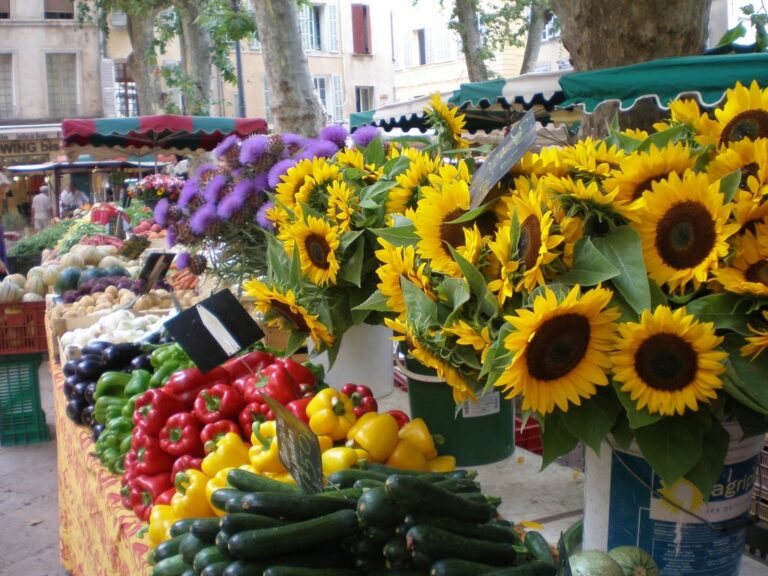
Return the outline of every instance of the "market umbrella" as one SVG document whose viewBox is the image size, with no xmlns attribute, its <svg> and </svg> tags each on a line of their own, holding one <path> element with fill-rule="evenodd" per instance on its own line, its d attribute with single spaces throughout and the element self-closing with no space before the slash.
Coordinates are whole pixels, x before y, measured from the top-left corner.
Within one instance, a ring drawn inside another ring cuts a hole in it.
<svg viewBox="0 0 768 576">
<path fill-rule="evenodd" d="M 182 155 L 198 150 L 212 151 L 217 144 L 230 134 L 246 137 L 252 134 L 262 134 L 267 132 L 267 123 L 264 119 L 165 115 L 135 117 L 88 119 L 65 119 L 62 123 L 62 141 L 64 150 L 71 159 L 86 152 L 95 156 L 107 156 L 117 151 L 129 154 L 145 154 L 163 152 Z"/>
</svg>

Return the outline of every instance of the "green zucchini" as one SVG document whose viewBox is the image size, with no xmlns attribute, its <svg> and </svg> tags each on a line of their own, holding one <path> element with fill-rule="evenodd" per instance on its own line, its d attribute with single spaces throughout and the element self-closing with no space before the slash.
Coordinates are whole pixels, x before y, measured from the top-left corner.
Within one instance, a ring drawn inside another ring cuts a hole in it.
<svg viewBox="0 0 768 576">
<path fill-rule="evenodd" d="M 400 475 L 416 476 L 422 479 L 436 481 L 444 480 L 450 478 L 467 478 L 474 479 L 477 475 L 477 471 L 466 469 L 457 469 L 450 472 L 437 472 L 425 471 L 405 470 L 388 466 L 384 464 L 365 461 L 363 465 L 364 470 L 376 472 L 388 476 L 395 474 Z"/>
<path fill-rule="evenodd" d="M 191 534 L 188 534 L 186 539 L 181 543 L 179 552 L 184 560 L 188 565 L 192 565 L 194 558 L 198 552 L 210 546 L 209 543 L 202 540 Z"/>
<path fill-rule="evenodd" d="M 229 554 L 228 542 L 232 534 L 221 529 L 217 534 L 215 538 L 215 544 L 218 549 L 223 553 Z"/>
<path fill-rule="evenodd" d="M 199 551 L 195 556 L 193 562 L 193 568 L 197 576 L 200 576 L 204 569 L 211 564 L 226 562 L 231 561 L 231 555 L 222 553 L 215 545 L 213 546 L 209 546 Z"/>
<path fill-rule="evenodd" d="M 407 548 L 405 537 L 395 537 L 386 542 L 382 550 L 385 562 L 385 566 L 390 569 L 398 569 L 407 567 L 410 562 L 410 554 Z"/>
<path fill-rule="evenodd" d="M 479 483 L 469 478 L 450 478 L 438 481 L 433 483 L 434 485 L 454 493 L 476 493 L 480 492 L 481 488 Z"/>
<path fill-rule="evenodd" d="M 392 527 L 387 527 L 371 525 L 367 527 L 363 530 L 363 534 L 366 538 L 375 542 L 384 543 L 393 538 L 396 534 Z"/>
<path fill-rule="evenodd" d="M 443 515 L 472 522 L 485 523 L 492 519 L 496 514 L 495 510 L 486 504 L 469 501 L 461 496 L 450 492 L 413 476 L 392 475 L 387 480 L 385 486 L 386 491 L 397 501 L 409 510 L 426 512 Z"/>
<path fill-rule="evenodd" d="M 353 485 L 354 488 L 367 489 L 375 488 L 384 486 L 384 481 L 371 479 L 360 478 L 362 479 L 357 480 Z"/>
<path fill-rule="evenodd" d="M 365 470 L 361 469 L 353 468 L 334 472 L 328 476 L 328 482 L 342 488 L 352 487 L 356 481 L 361 479 L 376 480 L 383 482 L 387 479 L 387 474 L 378 472 L 368 469 Z"/>
<path fill-rule="evenodd" d="M 242 513 L 231 513 L 220 518 L 219 523 L 220 530 L 225 531 L 231 534 L 253 529 L 274 527 L 285 525 L 285 521 L 273 517 L 256 514 Z"/>
<path fill-rule="evenodd" d="M 374 488 L 364 492 L 357 501 L 357 513 L 363 526 L 384 526 L 382 527 L 394 526 L 402 522 L 404 516 L 404 512 L 398 504 L 394 497 L 384 488 Z"/>
<path fill-rule="evenodd" d="M 318 547 L 302 550 L 300 554 L 291 554 L 267 557 L 254 560 L 237 560 L 231 563 L 224 572 L 224 576 L 262 576 L 263 572 L 271 566 L 289 566 L 317 568 L 340 568 L 345 569 L 351 566 L 350 554 L 341 551 L 338 547 L 330 546 L 326 543 Z"/>
<path fill-rule="evenodd" d="M 363 492 L 362 488 L 353 487 L 340 489 L 340 488 L 330 487 L 325 489 L 322 493 L 318 494 L 318 496 L 329 498 L 338 498 L 356 501 Z"/>
<path fill-rule="evenodd" d="M 444 558 L 433 563 L 430 569 L 430 576 L 475 576 L 488 573 L 498 569 L 498 566 L 492 566 L 487 564 L 452 558 Z"/>
<path fill-rule="evenodd" d="M 163 542 L 152 550 L 152 558 L 155 563 L 165 559 L 176 555 L 180 553 L 180 546 L 184 539 L 190 535 L 188 534 L 181 534 Z"/>
<path fill-rule="evenodd" d="M 496 542 L 504 542 L 512 544 L 522 544 L 520 537 L 513 529 L 490 523 L 483 524 L 468 522 L 454 518 L 421 512 L 413 512 L 406 515 L 403 524 L 405 531 L 416 525 L 428 525 L 443 529 L 449 532 L 467 537 Z"/>
<path fill-rule="evenodd" d="M 305 567 L 283 566 L 276 565 L 268 568 L 263 572 L 263 576 L 354 576 L 359 573 L 351 569 L 333 568 L 317 568 Z"/>
<path fill-rule="evenodd" d="M 227 475 L 227 482 L 235 488 L 247 492 L 274 492 L 301 493 L 301 489 L 296 485 L 278 481 L 267 477 L 236 468 L 229 471 Z"/>
<path fill-rule="evenodd" d="M 188 533 L 195 518 L 184 519 L 178 520 L 171 525 L 170 531 L 171 538 L 183 534 Z"/>
<path fill-rule="evenodd" d="M 523 543 L 534 560 L 548 563 L 555 566 L 555 561 L 549 545 L 544 537 L 539 532 L 533 531 L 526 532 Z"/>
<path fill-rule="evenodd" d="M 246 494 L 242 501 L 242 511 L 294 520 L 303 520 L 323 516 L 336 511 L 347 509 L 354 509 L 357 501 L 338 498 L 328 498 L 314 495 L 260 492 Z"/>
<path fill-rule="evenodd" d="M 196 576 L 192 567 L 188 567 L 181 575 L 182 576 Z"/>
<path fill-rule="evenodd" d="M 219 517 L 211 517 L 209 518 L 202 518 L 198 519 L 193 522 L 190 530 L 191 534 L 200 539 L 211 544 L 215 543 L 216 536 L 219 530 Z"/>
<path fill-rule="evenodd" d="M 225 570 L 229 565 L 231 561 L 222 561 L 209 564 L 201 571 L 201 576 L 223 576 Z"/>
<path fill-rule="evenodd" d="M 518 566 L 499 569 L 486 573 L 485 576 L 555 576 L 557 573 L 557 568 L 554 566 L 545 562 L 536 561 Z"/>
<path fill-rule="evenodd" d="M 378 570 L 371 572 L 366 576 L 426 576 L 427 572 L 422 570 L 418 570 L 413 568 L 397 569 L 384 569 Z"/>
<path fill-rule="evenodd" d="M 303 550 L 324 542 L 335 541 L 346 536 L 357 532 L 359 528 L 356 514 L 351 510 L 339 510 L 326 515 L 275 528 L 265 528 L 240 532 L 232 536 L 229 541 L 230 552 L 237 558 L 248 560 L 261 558 Z"/>
<path fill-rule="evenodd" d="M 213 492 L 210 499 L 212 506 L 220 510 L 240 512 L 243 499 L 250 493 L 232 488 L 221 488 Z"/>
<path fill-rule="evenodd" d="M 189 567 L 183 560 L 179 554 L 166 558 L 158 562 L 152 569 L 152 576 L 180 576 Z"/>
<path fill-rule="evenodd" d="M 517 554 L 512 544 L 493 542 L 460 536 L 439 528 L 426 525 L 417 525 L 410 529 L 406 536 L 408 548 L 413 551 L 422 553 L 434 559 L 455 558 L 479 562 L 483 562 L 493 565 L 510 565 L 514 562 Z"/>
</svg>

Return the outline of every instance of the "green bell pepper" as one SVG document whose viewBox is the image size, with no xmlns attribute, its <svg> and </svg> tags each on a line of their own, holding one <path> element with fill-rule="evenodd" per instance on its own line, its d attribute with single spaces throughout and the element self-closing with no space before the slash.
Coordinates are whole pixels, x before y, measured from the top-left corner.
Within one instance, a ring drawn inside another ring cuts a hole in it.
<svg viewBox="0 0 768 576">
<path fill-rule="evenodd" d="M 150 364 L 156 369 L 171 360 L 177 360 L 181 361 L 189 358 L 179 344 L 174 343 L 155 349 L 150 356 Z"/>
<path fill-rule="evenodd" d="M 155 373 L 154 373 L 149 381 L 149 388 L 159 388 L 168 380 L 173 373 L 180 369 L 182 362 L 179 360 L 170 360 L 157 368 Z"/>
<path fill-rule="evenodd" d="M 133 413 L 135 409 L 135 404 L 137 400 L 143 393 L 139 393 L 130 397 L 127 401 L 123 408 L 121 412 L 121 416 L 132 420 Z"/>
<path fill-rule="evenodd" d="M 126 398 L 118 396 L 102 396 L 96 400 L 94 408 L 94 417 L 97 422 L 103 424 L 108 424 L 110 420 L 121 415 L 121 411 L 127 401 Z"/>
<path fill-rule="evenodd" d="M 127 398 L 144 392 L 149 388 L 149 384 L 152 374 L 146 370 L 140 369 L 139 370 L 135 370 L 131 373 L 131 377 L 124 390 L 124 394 Z"/>
<path fill-rule="evenodd" d="M 102 374 L 97 382 L 96 389 L 93 396 L 96 400 L 106 396 L 124 396 L 124 391 L 125 387 L 131 378 L 131 374 L 120 372 L 109 371 Z"/>
</svg>

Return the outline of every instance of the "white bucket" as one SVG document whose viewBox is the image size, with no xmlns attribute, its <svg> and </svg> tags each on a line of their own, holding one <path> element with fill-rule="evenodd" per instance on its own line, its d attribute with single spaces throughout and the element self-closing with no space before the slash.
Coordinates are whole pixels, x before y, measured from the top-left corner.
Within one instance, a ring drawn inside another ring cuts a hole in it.
<svg viewBox="0 0 768 576">
<path fill-rule="evenodd" d="M 613 451 L 607 443 L 603 443 L 599 457 L 591 450 L 586 450 L 585 510 L 583 549 L 607 550 L 624 545 L 638 546 L 651 554 L 664 576 L 738 576 L 741 559 L 744 551 L 746 522 L 752 499 L 758 457 L 765 439 L 761 436 L 739 440 L 740 429 L 736 426 L 728 429 L 731 439 L 723 472 L 711 491 L 708 503 L 697 499 L 690 483 L 682 481 L 663 491 L 665 495 L 675 494 L 677 500 L 700 518 L 695 517 L 665 501 L 657 491 L 662 489 L 661 481 L 633 443 L 628 451 Z"/>
<path fill-rule="evenodd" d="M 350 328 L 345 333 L 334 365 L 329 369 L 328 353 L 315 355 L 311 343 L 309 347 L 312 362 L 323 365 L 326 371 L 326 381 L 330 386 L 339 389 L 346 383 L 364 384 L 370 388 L 377 399 L 392 393 L 393 387 L 393 354 L 392 331 L 386 327 L 361 324 Z"/>
</svg>

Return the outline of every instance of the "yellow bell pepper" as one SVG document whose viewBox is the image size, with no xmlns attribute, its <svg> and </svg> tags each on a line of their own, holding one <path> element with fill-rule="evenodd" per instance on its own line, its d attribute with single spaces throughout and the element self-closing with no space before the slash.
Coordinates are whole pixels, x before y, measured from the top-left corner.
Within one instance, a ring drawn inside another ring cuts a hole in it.
<svg viewBox="0 0 768 576">
<path fill-rule="evenodd" d="M 179 519 L 174 512 L 172 506 L 168 505 L 154 505 L 150 514 L 148 536 L 150 541 L 153 546 L 157 546 L 164 541 L 170 539 L 170 528 L 174 522 Z"/>
<path fill-rule="evenodd" d="M 215 444 L 215 449 L 211 452 L 203 459 L 201 467 L 203 473 L 210 478 L 214 477 L 219 470 L 229 467 L 236 467 L 248 463 L 248 448 L 239 435 L 232 432 L 228 432 Z"/>
<path fill-rule="evenodd" d="M 339 447 L 334 447 L 322 453 L 321 457 L 322 461 L 322 467 L 324 476 L 329 476 L 335 472 L 348 469 L 354 467 L 357 463 L 359 459 L 359 453 L 353 448 L 341 446 Z"/>
<path fill-rule="evenodd" d="M 414 447 L 422 453 L 428 461 L 437 457 L 437 450 L 435 444 L 434 438 L 431 434 L 425 422 L 422 418 L 415 418 L 400 428 L 399 435 L 400 439 L 406 440 Z"/>
<path fill-rule="evenodd" d="M 454 471 L 456 467 L 456 460 L 454 456 L 446 455 L 442 455 L 427 461 L 427 466 L 430 472 L 436 472 L 441 473 Z"/>
<path fill-rule="evenodd" d="M 227 514 L 226 511 L 218 509 L 210 504 L 213 493 L 218 489 L 231 488 L 227 480 L 228 472 L 234 468 L 232 467 L 228 467 L 220 470 L 211 478 L 206 478 L 207 481 L 204 486 L 204 492 L 207 504 L 209 502 L 209 507 L 213 513 L 218 516 L 223 516 Z"/>
<path fill-rule="evenodd" d="M 325 435 L 317 436 L 319 442 L 320 448 L 321 453 L 333 447 L 334 443 L 332 437 Z"/>
<path fill-rule="evenodd" d="M 238 467 L 240 470 L 244 470 L 251 473 L 256 474 L 260 473 L 250 464 L 246 464 Z"/>
<path fill-rule="evenodd" d="M 348 440 L 352 440 L 354 436 L 360 428 L 360 427 L 379 415 L 379 413 L 375 412 L 367 412 L 360 416 L 348 431 L 346 436 Z"/>
<path fill-rule="evenodd" d="M 372 418 L 367 419 L 356 431 L 351 437 L 354 442 L 368 453 L 371 461 L 380 463 L 385 461 L 395 448 L 398 442 L 398 424 L 394 417 L 389 414 L 384 413 L 382 414 L 377 414 Z"/>
<path fill-rule="evenodd" d="M 287 472 L 275 474 L 264 474 L 268 477 L 275 480 L 289 484 L 297 484 L 295 479 L 291 475 L 290 473 L 286 471 Z"/>
<path fill-rule="evenodd" d="M 335 441 L 344 439 L 348 431 L 356 420 L 352 404 L 347 395 L 332 388 L 326 388 L 317 393 L 307 406 L 306 411 L 309 418 L 309 427 L 316 435 L 328 435 Z"/>
<path fill-rule="evenodd" d="M 278 441 L 276 433 L 276 421 L 267 421 L 260 424 L 257 428 L 255 425 L 251 436 L 252 444 L 248 454 L 250 463 L 259 474 L 269 473 L 276 474 L 281 474 L 287 472 L 279 457 L 279 452 Z"/>
<path fill-rule="evenodd" d="M 404 470 L 427 471 L 427 462 L 423 454 L 409 442 L 401 439 L 386 461 L 386 465 Z"/>
<path fill-rule="evenodd" d="M 198 470 L 190 469 L 176 474 L 175 483 L 177 491 L 172 498 L 171 505 L 175 514 L 179 518 L 191 518 L 212 516 L 213 512 L 207 492 L 207 485 L 209 478 Z"/>
</svg>

